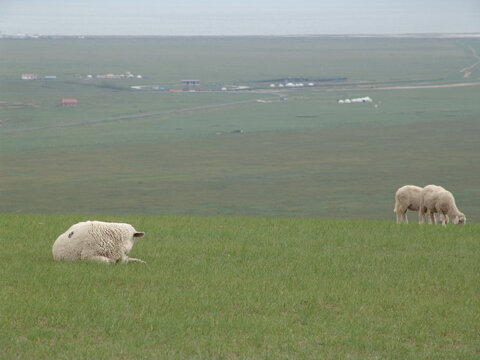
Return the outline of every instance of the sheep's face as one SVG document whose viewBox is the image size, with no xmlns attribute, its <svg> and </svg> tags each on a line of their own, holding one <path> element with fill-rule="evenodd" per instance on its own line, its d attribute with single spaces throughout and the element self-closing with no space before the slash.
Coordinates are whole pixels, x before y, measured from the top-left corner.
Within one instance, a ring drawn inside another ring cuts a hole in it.
<svg viewBox="0 0 480 360">
<path fill-rule="evenodd" d="M 466 221 L 466 218 L 464 214 L 460 214 L 459 216 L 455 216 L 453 222 L 454 224 L 465 225 Z"/>
</svg>

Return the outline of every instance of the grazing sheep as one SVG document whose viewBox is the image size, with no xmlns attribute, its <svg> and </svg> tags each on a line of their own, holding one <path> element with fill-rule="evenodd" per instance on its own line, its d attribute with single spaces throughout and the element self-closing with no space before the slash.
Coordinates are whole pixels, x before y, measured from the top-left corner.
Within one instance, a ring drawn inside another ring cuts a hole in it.
<svg viewBox="0 0 480 360">
<path fill-rule="evenodd" d="M 466 218 L 464 214 L 460 212 L 456 206 L 454 197 L 451 192 L 448 191 L 443 188 L 432 185 L 427 186 L 422 192 L 421 207 L 419 212 L 420 214 L 420 224 L 422 224 L 425 214 L 429 215 L 432 219 L 434 214 L 439 214 L 443 215 L 441 222 L 444 227 L 449 219 L 450 218 L 454 224 L 459 224 L 464 225 L 466 222 Z"/>
<path fill-rule="evenodd" d="M 407 210 L 415 211 L 419 210 L 421 195 L 423 189 L 420 187 L 412 185 L 405 185 L 397 190 L 395 197 L 395 206 L 393 211 L 396 213 L 397 221 L 398 224 L 402 223 L 408 224 Z"/>
<path fill-rule="evenodd" d="M 419 211 L 422 195 L 423 188 L 417 186 L 411 185 L 405 185 L 397 190 L 395 197 L 395 207 L 393 211 L 396 213 L 397 219 L 398 224 L 404 223 L 408 225 L 407 210 L 415 211 Z M 435 213 L 432 220 L 429 216 L 429 223 L 434 222 L 443 221 L 443 215 Z M 448 223 L 448 216 L 446 220 Z"/>
<path fill-rule="evenodd" d="M 423 188 L 420 196 L 419 215 L 419 224 L 422 224 L 426 215 L 430 224 L 432 223 L 437 224 L 438 220 L 440 220 L 443 224 L 443 217 L 442 219 L 438 219 L 439 214 L 434 212 L 430 212 L 424 204 L 426 198 L 431 199 L 435 193 L 441 191 L 446 191 L 443 187 L 431 184 L 433 185 L 428 185 Z M 446 220 L 448 222 L 448 216 Z"/>
<path fill-rule="evenodd" d="M 78 223 L 72 226 L 64 233 L 58 237 L 53 245 L 52 253 L 55 260 L 78 261 L 78 260 L 111 263 L 120 262 L 124 263 L 133 261 L 146 263 L 142 260 L 128 257 L 127 255 L 133 247 L 136 238 L 145 236 L 143 232 L 137 232 L 131 224 L 117 223 L 112 223 L 96 221 L 88 221 Z"/>
</svg>

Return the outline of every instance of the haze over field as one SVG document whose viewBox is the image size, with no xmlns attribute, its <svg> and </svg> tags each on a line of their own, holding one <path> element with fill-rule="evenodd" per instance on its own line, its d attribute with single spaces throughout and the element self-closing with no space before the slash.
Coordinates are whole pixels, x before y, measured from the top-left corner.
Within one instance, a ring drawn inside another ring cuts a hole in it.
<svg viewBox="0 0 480 360">
<path fill-rule="evenodd" d="M 425 33 L 469 33 L 480 32 L 480 2 L 476 0 L 460 0 L 456 1 L 436 0 L 411 1 L 357 0 L 337 0 L 333 1 L 303 0 L 294 2 L 283 0 L 251 0 L 235 1 L 213 0 L 200 1 L 190 0 L 181 0 L 173 2 L 159 2 L 155 0 L 114 0 L 71 2 L 56 0 L 0 0 L 0 34 L 96 35 L 277 35 L 300 34 L 382 34 Z"/>
</svg>

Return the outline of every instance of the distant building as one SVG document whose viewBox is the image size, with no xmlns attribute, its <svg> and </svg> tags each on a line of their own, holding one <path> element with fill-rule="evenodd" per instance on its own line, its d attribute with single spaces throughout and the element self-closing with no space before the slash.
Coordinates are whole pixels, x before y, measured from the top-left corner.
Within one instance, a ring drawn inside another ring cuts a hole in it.
<svg viewBox="0 0 480 360">
<path fill-rule="evenodd" d="M 360 103 L 370 103 L 374 101 L 369 97 L 367 95 L 366 97 L 349 99 L 344 99 L 346 100 L 341 99 L 337 101 L 339 104 L 343 104 Z"/>
<path fill-rule="evenodd" d="M 22 74 L 21 79 L 24 80 L 36 80 L 38 78 L 37 75 L 38 74 Z"/>
<path fill-rule="evenodd" d="M 62 99 L 61 103 L 58 105 L 62 106 L 71 107 L 77 106 L 78 102 L 76 99 Z"/>
<path fill-rule="evenodd" d="M 143 77 L 141 74 L 135 75 L 134 74 L 130 72 L 127 72 L 123 74 L 115 74 L 111 73 L 105 74 L 99 74 L 95 76 L 99 79 L 135 79 L 133 78 L 142 79 Z M 94 76 L 91 75 L 87 75 L 87 78 L 90 79 Z"/>
<path fill-rule="evenodd" d="M 200 84 L 200 80 L 182 80 L 182 85 L 187 86 L 191 86 L 191 85 L 195 86 L 199 86 Z"/>
<path fill-rule="evenodd" d="M 97 75 L 97 78 L 104 79 L 120 79 L 125 78 L 125 76 L 124 74 L 118 75 L 112 74 L 114 73 L 108 73 L 110 74 L 102 75 Z"/>
<path fill-rule="evenodd" d="M 56 80 L 57 78 L 57 76 L 53 75 L 48 75 L 44 77 L 46 80 Z"/>
</svg>

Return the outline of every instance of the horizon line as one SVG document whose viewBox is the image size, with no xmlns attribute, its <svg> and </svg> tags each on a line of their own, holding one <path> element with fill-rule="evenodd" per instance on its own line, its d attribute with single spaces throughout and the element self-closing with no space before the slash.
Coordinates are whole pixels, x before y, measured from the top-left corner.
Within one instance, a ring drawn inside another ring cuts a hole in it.
<svg viewBox="0 0 480 360">
<path fill-rule="evenodd" d="M 480 32 L 438 32 L 404 33 L 354 33 L 332 34 L 325 33 L 323 34 L 234 34 L 184 34 L 180 35 L 168 34 L 147 35 L 113 34 L 30 34 L 24 33 L 8 34 L 0 32 L 0 39 L 5 38 L 25 38 L 32 39 L 55 38 L 77 38 L 81 39 L 94 38 L 184 38 L 188 37 L 209 38 L 217 38 L 262 37 L 274 37 L 278 38 L 297 37 L 386 37 L 390 38 L 395 37 L 427 37 L 442 38 L 469 37 L 473 38 L 480 37 Z"/>
</svg>

